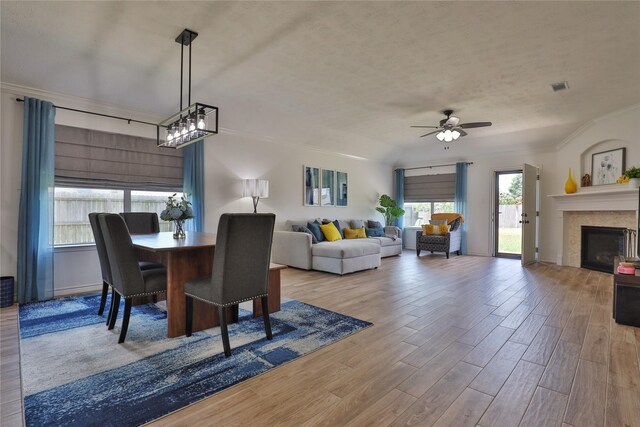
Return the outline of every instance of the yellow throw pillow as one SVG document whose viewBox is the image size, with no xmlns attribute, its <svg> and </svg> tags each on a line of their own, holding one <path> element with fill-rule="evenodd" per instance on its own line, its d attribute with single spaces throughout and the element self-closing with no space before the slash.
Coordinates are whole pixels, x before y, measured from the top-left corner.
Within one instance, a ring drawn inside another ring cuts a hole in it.
<svg viewBox="0 0 640 427">
<path fill-rule="evenodd" d="M 344 228 L 343 231 L 345 238 L 345 239 L 349 239 L 366 238 L 366 235 L 364 227 L 363 227 L 356 229 Z"/>
<path fill-rule="evenodd" d="M 342 240 L 340 233 L 336 227 L 333 223 L 327 223 L 329 224 L 324 224 L 320 225 L 320 228 L 326 240 L 331 242 L 332 241 Z"/>
<path fill-rule="evenodd" d="M 446 224 L 433 225 L 431 224 L 425 224 L 422 226 L 423 230 L 423 235 L 443 235 L 447 234 L 450 230 L 450 226 Z"/>
</svg>

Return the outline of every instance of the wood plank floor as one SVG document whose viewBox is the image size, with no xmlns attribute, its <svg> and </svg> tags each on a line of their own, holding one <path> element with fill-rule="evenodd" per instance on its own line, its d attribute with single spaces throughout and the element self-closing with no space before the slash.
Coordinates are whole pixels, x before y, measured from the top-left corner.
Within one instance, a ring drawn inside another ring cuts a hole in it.
<svg viewBox="0 0 640 427">
<path fill-rule="evenodd" d="M 153 425 L 269 425 L 384 426 L 425 425 L 452 426 L 640 426 L 640 329 L 618 325 L 611 319 L 612 275 L 540 263 L 523 269 L 515 260 L 467 256 L 445 259 L 441 256 L 417 256 L 408 250 L 401 257 L 385 258 L 380 269 L 342 276 L 288 269 L 283 272 L 282 295 L 373 322 L 375 326 L 156 421 Z M 21 417 L 16 308 L 2 309 L 2 391 L 2 426 L 20 425 Z"/>
</svg>

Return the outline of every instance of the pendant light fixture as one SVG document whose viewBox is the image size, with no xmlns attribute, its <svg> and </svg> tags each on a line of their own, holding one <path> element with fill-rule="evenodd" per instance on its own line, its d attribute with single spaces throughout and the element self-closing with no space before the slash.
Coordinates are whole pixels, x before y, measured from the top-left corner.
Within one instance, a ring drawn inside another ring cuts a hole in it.
<svg viewBox="0 0 640 427">
<path fill-rule="evenodd" d="M 162 147 L 181 148 L 218 133 L 218 108 L 214 106 L 198 103 L 191 104 L 191 44 L 198 35 L 198 33 L 185 28 L 175 40 L 181 47 L 180 105 L 180 111 L 174 114 L 160 123 L 157 141 L 157 145 Z M 184 46 L 189 46 L 188 71 L 188 95 L 187 107 L 183 109 L 184 63 Z"/>
</svg>

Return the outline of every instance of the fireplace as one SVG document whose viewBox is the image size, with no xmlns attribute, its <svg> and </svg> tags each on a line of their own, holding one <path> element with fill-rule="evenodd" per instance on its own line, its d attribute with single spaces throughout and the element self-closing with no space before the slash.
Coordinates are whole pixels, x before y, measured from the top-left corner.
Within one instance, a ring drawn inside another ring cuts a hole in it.
<svg viewBox="0 0 640 427">
<path fill-rule="evenodd" d="M 625 254 L 627 229 L 618 227 L 581 226 L 581 267 L 593 270 L 609 273 L 613 273 L 614 263 L 614 257 Z"/>
</svg>

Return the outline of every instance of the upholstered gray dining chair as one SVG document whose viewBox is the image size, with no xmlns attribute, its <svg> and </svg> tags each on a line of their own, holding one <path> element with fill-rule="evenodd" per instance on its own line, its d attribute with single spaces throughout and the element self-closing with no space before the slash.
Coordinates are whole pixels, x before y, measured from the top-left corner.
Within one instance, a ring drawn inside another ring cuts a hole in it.
<svg viewBox="0 0 640 427">
<path fill-rule="evenodd" d="M 263 318 L 267 340 L 272 338 L 268 308 L 268 281 L 275 214 L 223 214 L 220 218 L 216 239 L 216 245 L 211 276 L 195 279 L 187 282 L 185 286 L 186 304 L 186 335 L 191 337 L 192 329 L 193 303 L 194 298 L 217 306 L 224 349 L 225 357 L 231 356 L 226 314 L 226 308 L 236 306 L 241 302 L 261 298 Z"/>
<path fill-rule="evenodd" d="M 108 259 L 107 252 L 98 216 L 104 213 L 88 213 L 89 220 L 93 234 L 100 265 L 103 283 L 102 284 L 102 291 L 98 315 L 102 315 L 106 304 L 107 295 L 112 282 L 111 270 Z M 161 268 L 165 268 L 162 264 L 146 261 L 138 261 L 139 266 L 143 270 Z M 107 318 L 107 326 L 109 323 L 109 315 Z"/>
<path fill-rule="evenodd" d="M 130 234 L 151 234 L 160 232 L 158 216 L 156 212 L 124 212 L 119 215 L 124 219 Z"/>
<path fill-rule="evenodd" d="M 118 343 L 123 343 L 126 337 L 132 304 L 132 298 L 138 296 L 154 295 L 166 291 L 167 284 L 166 267 L 143 270 L 140 269 L 130 234 L 122 217 L 116 214 L 100 214 L 98 218 L 106 247 L 112 278 L 113 297 L 108 329 L 114 329 L 121 297 L 125 299 L 122 327 Z"/>
</svg>

